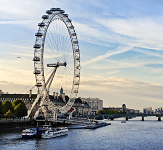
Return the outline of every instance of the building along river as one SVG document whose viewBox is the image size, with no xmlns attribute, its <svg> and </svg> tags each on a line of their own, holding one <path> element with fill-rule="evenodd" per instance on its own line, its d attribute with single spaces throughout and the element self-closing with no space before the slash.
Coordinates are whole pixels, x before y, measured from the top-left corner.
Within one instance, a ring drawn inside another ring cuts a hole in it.
<svg viewBox="0 0 163 150">
<path fill-rule="evenodd" d="M 94 129 L 69 129 L 68 135 L 49 139 L 21 139 L 21 131 L 14 133 L 0 134 L 0 150 L 15 150 L 19 149 L 24 150 L 33 150 L 37 149 L 42 150 L 51 150 L 55 149 L 64 150 L 80 150 L 78 149 L 86 150 L 84 149 L 90 150 L 95 149 L 100 150 L 98 149 L 127 150 L 154 150 L 152 149 L 163 150 L 163 121 L 157 121 L 157 118 L 153 116 L 149 117 L 145 117 L 145 121 L 141 121 L 141 117 L 130 119 L 124 123 L 120 123 L 124 118 L 115 119 L 114 121 L 108 120 L 112 125 Z"/>
</svg>

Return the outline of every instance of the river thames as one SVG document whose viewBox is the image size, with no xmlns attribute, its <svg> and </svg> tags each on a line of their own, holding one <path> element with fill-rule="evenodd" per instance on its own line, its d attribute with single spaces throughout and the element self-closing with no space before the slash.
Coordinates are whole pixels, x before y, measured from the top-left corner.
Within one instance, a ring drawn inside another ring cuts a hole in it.
<svg viewBox="0 0 163 150">
<path fill-rule="evenodd" d="M 86 150 L 84 149 L 91 150 L 95 149 L 99 150 L 103 149 L 122 150 L 163 150 L 163 121 L 159 122 L 156 117 L 145 117 L 145 121 L 141 121 L 141 117 L 139 117 L 128 120 L 126 123 L 121 123 L 121 120 L 124 120 L 124 118 L 115 119 L 114 121 L 108 121 L 111 125 L 95 129 L 69 129 L 68 135 L 49 139 L 30 139 L 26 140 L 21 138 L 21 132 L 1 134 L 0 137 L 0 150 L 15 150 L 19 149 L 24 150 L 51 150 L 55 149 L 60 150 Z"/>
</svg>

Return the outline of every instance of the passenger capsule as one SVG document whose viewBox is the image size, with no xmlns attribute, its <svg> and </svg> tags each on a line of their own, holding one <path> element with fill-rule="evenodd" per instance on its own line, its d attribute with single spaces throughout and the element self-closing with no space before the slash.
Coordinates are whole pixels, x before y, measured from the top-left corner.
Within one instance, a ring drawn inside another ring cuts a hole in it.
<svg viewBox="0 0 163 150">
<path fill-rule="evenodd" d="M 66 17 L 68 17 L 68 14 L 62 14 Z"/>
<path fill-rule="evenodd" d="M 35 57 L 34 56 L 33 61 L 40 61 L 40 58 L 39 57 Z"/>
<path fill-rule="evenodd" d="M 72 33 L 71 36 L 76 36 L 76 33 Z"/>
<path fill-rule="evenodd" d="M 64 10 L 60 10 L 60 13 L 65 13 L 65 11 Z"/>
<path fill-rule="evenodd" d="M 71 19 L 67 19 L 66 22 L 71 22 L 72 20 Z"/>
<path fill-rule="evenodd" d="M 78 44 L 78 41 L 73 41 L 74 44 Z"/>
<path fill-rule="evenodd" d="M 32 47 L 37 49 L 41 48 L 41 45 L 40 44 L 36 44 Z"/>
<path fill-rule="evenodd" d="M 52 11 L 51 10 L 47 10 L 46 13 L 48 14 L 52 14 Z"/>
<path fill-rule="evenodd" d="M 43 14 L 42 19 L 48 19 L 50 17 L 48 15 L 44 15 Z"/>
<path fill-rule="evenodd" d="M 38 26 L 43 27 L 45 26 L 45 23 L 42 22 L 38 24 Z"/>
<path fill-rule="evenodd" d="M 41 71 L 40 70 L 36 70 L 35 69 L 34 74 L 41 74 Z"/>
<path fill-rule="evenodd" d="M 55 8 L 56 11 L 60 11 L 62 9 L 60 8 Z"/>
<path fill-rule="evenodd" d="M 79 49 L 75 49 L 75 52 L 79 52 Z"/>
<path fill-rule="evenodd" d="M 74 26 L 70 26 L 67 28 L 71 29 L 74 29 Z"/>
<path fill-rule="evenodd" d="M 77 66 L 76 69 L 80 69 L 80 66 Z"/>
<path fill-rule="evenodd" d="M 38 32 L 34 34 L 36 35 L 34 36 L 40 37 L 44 34 Z"/>
<path fill-rule="evenodd" d="M 56 10 L 56 8 L 52 8 L 49 10 L 54 11 Z"/>
</svg>

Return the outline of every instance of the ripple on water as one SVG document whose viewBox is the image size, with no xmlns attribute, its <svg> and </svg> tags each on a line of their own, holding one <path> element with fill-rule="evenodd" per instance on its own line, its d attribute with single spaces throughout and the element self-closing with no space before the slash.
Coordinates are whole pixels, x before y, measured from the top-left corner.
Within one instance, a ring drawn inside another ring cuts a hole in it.
<svg viewBox="0 0 163 150">
<path fill-rule="evenodd" d="M 30 139 L 26 140 L 21 138 L 21 133 L 11 133 L 0 135 L 0 149 L 3 150 L 15 150 L 19 149 L 24 150 L 33 150 L 37 149 L 42 150 L 44 149 L 49 150 L 57 149 L 66 150 L 73 150 L 80 149 L 84 150 L 101 149 L 124 150 L 154 150 L 152 149 L 163 150 L 163 136 L 162 132 L 163 128 L 163 121 L 159 122 L 155 120 L 158 118 L 151 118 L 151 122 L 149 116 L 147 121 L 139 121 L 140 117 L 134 120 L 130 120 L 123 124 L 119 121 L 110 121 L 112 125 L 100 128 L 94 130 L 88 129 L 70 129 L 68 135 L 60 137 L 49 139 Z"/>
</svg>

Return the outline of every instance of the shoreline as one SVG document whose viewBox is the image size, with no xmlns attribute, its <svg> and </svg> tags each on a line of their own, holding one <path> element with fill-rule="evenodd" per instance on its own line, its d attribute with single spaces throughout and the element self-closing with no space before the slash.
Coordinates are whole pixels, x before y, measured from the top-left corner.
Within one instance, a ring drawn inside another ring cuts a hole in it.
<svg viewBox="0 0 163 150">
<path fill-rule="evenodd" d="M 0 122 L 0 134 L 10 133 L 15 132 L 19 132 L 27 128 L 36 128 L 37 126 L 37 125 L 36 121 L 32 121 L 28 120 L 27 121 L 21 120 L 17 121 L 19 120 L 14 121 L 16 120 L 6 120 L 2 122 Z M 69 126 L 69 124 L 62 123 L 58 123 L 56 124 L 52 124 L 52 127 Z M 40 122 L 40 126 L 41 125 L 44 123 Z"/>
</svg>

